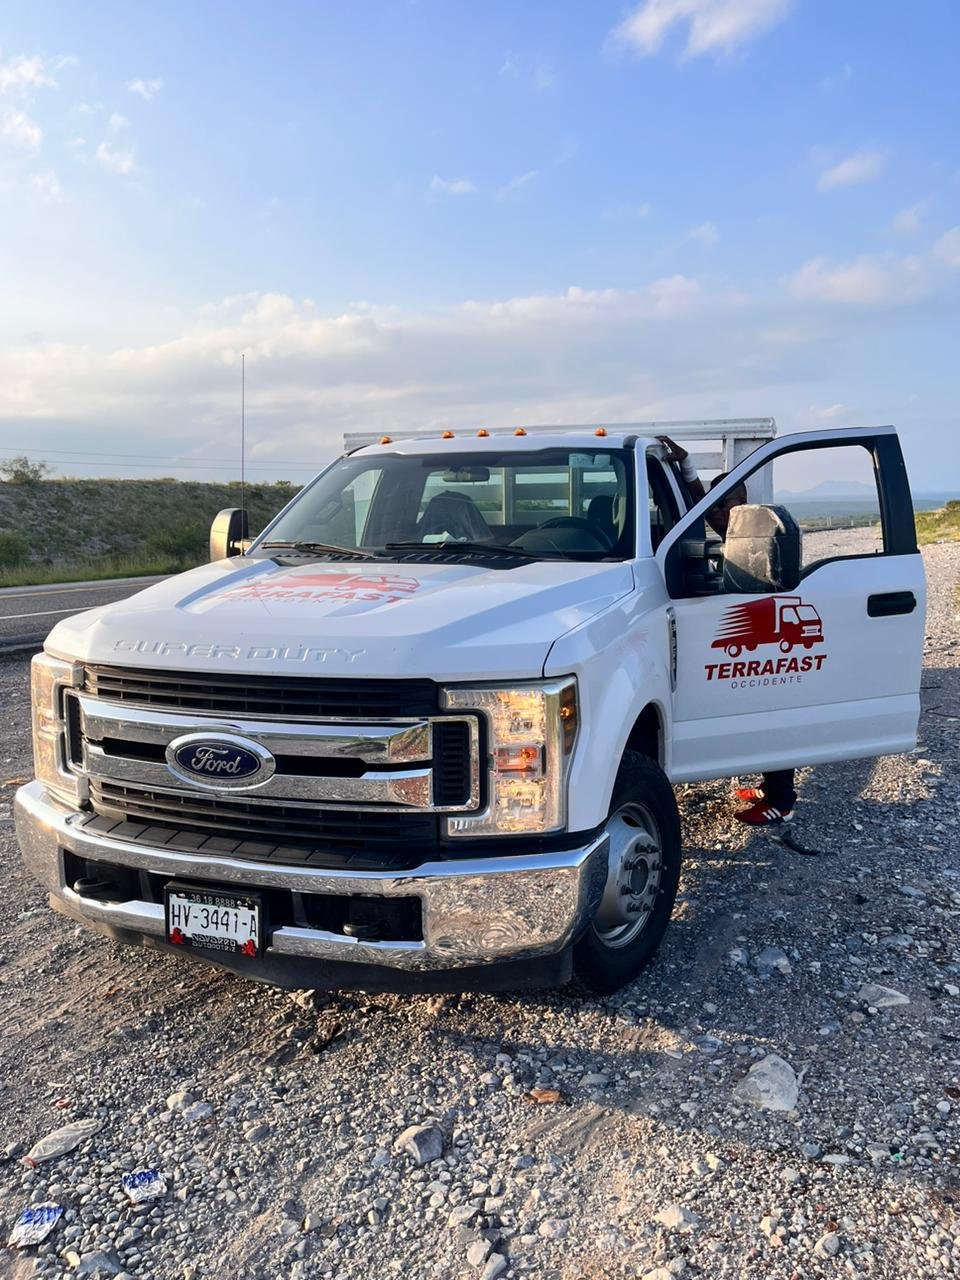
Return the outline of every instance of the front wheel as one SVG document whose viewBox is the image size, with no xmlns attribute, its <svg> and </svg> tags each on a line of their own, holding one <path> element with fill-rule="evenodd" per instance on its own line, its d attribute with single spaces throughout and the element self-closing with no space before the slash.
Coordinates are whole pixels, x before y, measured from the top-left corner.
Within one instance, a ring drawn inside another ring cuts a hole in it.
<svg viewBox="0 0 960 1280">
<path fill-rule="evenodd" d="M 681 861 L 680 821 L 673 789 L 661 769 L 653 761 L 637 752 L 626 752 L 614 788 L 605 830 L 609 838 L 608 875 L 603 897 L 591 923 L 573 950 L 574 975 L 591 991 L 610 994 L 637 976 L 656 952 L 668 925 L 678 887 Z"/>
</svg>

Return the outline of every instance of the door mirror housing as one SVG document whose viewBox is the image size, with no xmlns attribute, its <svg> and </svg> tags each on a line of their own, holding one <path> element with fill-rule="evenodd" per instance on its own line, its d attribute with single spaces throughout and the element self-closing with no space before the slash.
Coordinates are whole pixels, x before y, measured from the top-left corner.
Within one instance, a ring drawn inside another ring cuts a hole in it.
<svg viewBox="0 0 960 1280">
<path fill-rule="evenodd" d="M 230 508 L 219 511 L 211 525 L 209 544 L 209 555 L 212 562 L 239 555 L 244 553 L 249 531 L 247 513 L 245 509 Z"/>
<path fill-rule="evenodd" d="M 728 527 L 723 546 L 722 589 L 727 592 L 746 593 L 791 592 L 799 584 L 802 559 L 801 530 L 786 507 L 743 504 L 730 509 Z"/>
</svg>

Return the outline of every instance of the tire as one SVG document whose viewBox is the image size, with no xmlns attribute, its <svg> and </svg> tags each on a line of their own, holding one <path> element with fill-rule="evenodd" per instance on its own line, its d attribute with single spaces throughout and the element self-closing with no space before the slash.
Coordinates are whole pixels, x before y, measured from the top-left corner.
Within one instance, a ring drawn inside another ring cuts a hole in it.
<svg viewBox="0 0 960 1280">
<path fill-rule="evenodd" d="M 794 647 L 794 642 L 783 638 L 780 642 L 779 647 L 782 653 L 787 654 L 791 652 Z"/>
<path fill-rule="evenodd" d="M 574 975 L 589 991 L 609 995 L 637 976 L 654 955 L 666 931 L 678 889 L 681 861 L 680 819 L 672 786 L 656 762 L 638 752 L 626 751 L 615 783 L 606 827 L 611 836 L 611 868 L 604 897 L 594 918 L 573 949 Z M 624 906 L 628 897 L 635 908 L 638 901 L 646 904 L 643 912 L 627 917 Z M 627 872 L 625 863 L 642 864 Z M 626 884 L 634 893 L 620 894 Z"/>
<path fill-rule="evenodd" d="M 729 657 L 734 658 L 739 657 L 742 651 L 742 646 L 738 643 L 732 643 L 726 646 L 726 651 Z"/>
</svg>

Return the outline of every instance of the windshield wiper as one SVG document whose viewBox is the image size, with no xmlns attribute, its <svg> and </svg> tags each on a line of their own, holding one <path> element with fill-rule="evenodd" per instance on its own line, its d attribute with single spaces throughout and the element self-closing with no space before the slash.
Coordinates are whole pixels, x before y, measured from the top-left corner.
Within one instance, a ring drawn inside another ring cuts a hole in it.
<svg viewBox="0 0 960 1280">
<path fill-rule="evenodd" d="M 271 541 L 261 544 L 262 549 L 284 549 L 309 552 L 332 553 L 343 555 L 353 558 L 369 560 L 376 558 L 368 553 L 358 549 L 320 542 L 299 540 L 295 541 Z"/>
<path fill-rule="evenodd" d="M 425 552 L 465 552 L 471 554 L 487 554 L 534 559 L 544 558 L 541 553 L 502 544 L 490 544 L 470 541 L 456 542 L 451 540 L 437 543 L 426 543 L 415 541 L 387 542 L 384 547 L 385 551 L 406 550 L 415 550 Z"/>
</svg>

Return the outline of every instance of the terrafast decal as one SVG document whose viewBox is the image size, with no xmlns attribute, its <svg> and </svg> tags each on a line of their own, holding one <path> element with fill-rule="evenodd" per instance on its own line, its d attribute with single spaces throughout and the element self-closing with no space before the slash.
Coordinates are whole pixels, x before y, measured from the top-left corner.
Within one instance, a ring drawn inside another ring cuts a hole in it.
<svg viewBox="0 0 960 1280">
<path fill-rule="evenodd" d="M 269 601 L 307 605 L 319 602 L 364 606 L 394 603 L 415 594 L 421 585 L 418 579 L 394 574 L 373 574 L 354 571 L 321 570 L 312 569 L 296 569 L 264 573 L 227 587 L 206 597 L 206 602 Z M 348 609 L 344 612 L 361 611 Z"/>
<path fill-rule="evenodd" d="M 725 652 L 732 661 L 708 663 L 704 667 L 707 680 L 730 681 L 732 688 L 751 688 L 800 683 L 803 675 L 821 671 L 828 655 L 824 652 L 810 653 L 815 646 L 824 644 L 822 621 L 816 609 L 798 596 L 777 595 L 764 597 L 735 605 L 724 612 L 721 618 L 717 637 L 711 647 Z M 744 652 L 750 654 L 775 646 L 783 656 L 738 660 Z M 801 657 L 793 653 L 799 648 L 805 651 Z"/>
</svg>

